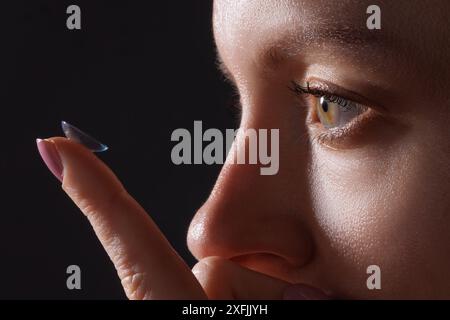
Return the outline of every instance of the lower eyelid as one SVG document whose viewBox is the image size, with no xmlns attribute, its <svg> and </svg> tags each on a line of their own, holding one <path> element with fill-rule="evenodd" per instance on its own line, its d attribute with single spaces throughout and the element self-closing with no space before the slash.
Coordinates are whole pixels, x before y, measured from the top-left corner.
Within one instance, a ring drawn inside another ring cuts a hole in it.
<svg viewBox="0 0 450 320">
<path fill-rule="evenodd" d="M 371 123 L 375 123 L 375 121 L 381 117 L 369 107 L 364 113 L 359 115 L 353 120 L 346 125 L 342 127 L 328 129 L 324 129 L 320 123 L 316 122 L 309 122 L 308 125 L 310 135 L 312 143 L 317 143 L 333 150 L 336 150 L 352 148 L 360 146 L 365 137 L 369 136 L 369 131 L 371 131 Z"/>
</svg>

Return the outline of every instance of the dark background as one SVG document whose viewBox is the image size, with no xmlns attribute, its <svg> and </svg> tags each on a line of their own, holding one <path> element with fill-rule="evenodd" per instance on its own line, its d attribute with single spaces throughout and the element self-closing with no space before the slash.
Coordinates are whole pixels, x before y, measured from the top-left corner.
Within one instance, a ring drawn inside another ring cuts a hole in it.
<svg viewBox="0 0 450 320">
<path fill-rule="evenodd" d="M 216 67 L 211 22 L 212 0 L 166 1 L 13 1 L 1 4 L 0 38 L 2 42 L 0 55 L 1 147 L 0 167 L 1 179 L 0 254 L 0 299 L 24 298 L 29 299 L 121 299 L 126 298 L 112 264 L 96 238 L 88 222 L 62 190 L 59 184 L 42 162 L 36 148 L 35 139 L 61 135 L 60 121 L 65 120 L 81 128 L 109 146 L 110 151 L 99 155 L 115 172 L 129 191 L 150 214 L 179 253 L 192 265 L 194 261 L 187 248 L 185 239 L 189 223 L 196 210 L 207 197 L 220 170 L 220 166 L 192 165 L 177 166 L 171 163 L 170 152 L 175 143 L 170 141 L 172 130 L 185 127 L 192 132 L 193 120 L 202 120 L 204 128 L 234 128 L 235 122 L 228 107 L 231 89 L 226 85 Z M 72 264 L 80 265 L 82 272 L 82 290 L 67 290 L 66 285 L 66 267 Z M 66 29 L 66 7 L 72 4 L 81 6 L 82 30 Z"/>
</svg>

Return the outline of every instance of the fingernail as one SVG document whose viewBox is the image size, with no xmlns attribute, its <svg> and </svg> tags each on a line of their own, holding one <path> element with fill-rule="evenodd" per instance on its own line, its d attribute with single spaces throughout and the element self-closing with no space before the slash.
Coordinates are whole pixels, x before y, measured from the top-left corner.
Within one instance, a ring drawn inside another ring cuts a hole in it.
<svg viewBox="0 0 450 320">
<path fill-rule="evenodd" d="M 283 300 L 328 300 L 332 299 L 319 289 L 307 285 L 301 284 L 294 284 L 296 285 L 291 285 L 286 288 L 283 295 Z"/>
<path fill-rule="evenodd" d="M 64 121 L 61 121 L 61 126 L 64 133 L 67 138 L 83 145 L 87 148 L 93 152 L 102 152 L 107 150 L 108 146 L 100 142 L 84 132 L 78 128 Z"/>
<path fill-rule="evenodd" d="M 54 143 L 46 140 L 40 139 L 36 139 L 38 150 L 44 162 L 47 166 L 50 171 L 62 182 L 63 180 L 63 167 L 61 159 Z"/>
</svg>

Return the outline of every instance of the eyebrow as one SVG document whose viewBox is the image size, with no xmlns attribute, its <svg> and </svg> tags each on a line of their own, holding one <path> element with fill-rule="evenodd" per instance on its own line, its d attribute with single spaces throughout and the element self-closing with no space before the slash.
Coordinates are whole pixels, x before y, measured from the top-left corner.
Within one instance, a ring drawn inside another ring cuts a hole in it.
<svg viewBox="0 0 450 320">
<path fill-rule="evenodd" d="M 391 36 L 386 29 L 380 30 L 370 30 L 365 27 L 361 28 L 357 28 L 346 25 L 342 25 L 336 24 L 332 25 L 328 24 L 321 24 L 307 30 L 299 35 L 304 35 L 302 38 L 306 41 L 315 42 L 319 41 L 322 42 L 326 41 L 339 42 L 345 44 L 363 44 L 383 41 L 389 38 L 385 36 Z"/>
<path fill-rule="evenodd" d="M 309 47 L 317 47 L 325 45 L 332 45 L 347 51 L 351 51 L 355 54 L 362 52 L 369 48 L 371 52 L 382 52 L 385 56 L 387 51 L 392 50 L 394 44 L 401 48 L 399 39 L 394 38 L 392 34 L 385 30 L 370 30 L 366 28 L 356 28 L 346 25 L 336 25 L 323 24 L 303 30 L 305 31 L 296 33 L 291 32 L 276 40 L 263 46 L 259 51 L 256 61 L 260 62 L 264 68 L 272 69 L 289 59 L 296 56 Z M 217 49 L 216 62 L 218 68 L 226 79 L 235 84 L 234 77 L 224 62 L 218 50 Z M 407 50 L 406 45 L 403 50 Z"/>
<path fill-rule="evenodd" d="M 366 49 L 370 48 L 370 52 L 381 51 L 386 53 L 386 50 L 392 50 L 394 43 L 399 44 L 399 41 L 395 42 L 392 34 L 385 30 L 370 30 L 366 28 L 356 28 L 346 25 L 335 25 L 324 24 L 305 29 L 303 32 L 288 34 L 265 47 L 259 55 L 260 60 L 267 66 L 274 66 L 291 57 L 296 56 L 307 48 L 312 47 L 333 46 L 344 51 L 349 51 L 356 54 L 360 52 L 367 53 Z"/>
</svg>

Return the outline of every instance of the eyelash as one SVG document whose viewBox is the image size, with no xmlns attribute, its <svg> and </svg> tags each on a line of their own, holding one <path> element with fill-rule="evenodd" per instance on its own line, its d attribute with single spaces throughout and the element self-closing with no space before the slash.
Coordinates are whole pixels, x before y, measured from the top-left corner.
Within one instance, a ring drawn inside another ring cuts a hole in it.
<svg viewBox="0 0 450 320">
<path fill-rule="evenodd" d="M 303 95 L 307 94 L 312 95 L 316 97 L 323 97 L 328 101 L 330 102 L 339 104 L 343 109 L 349 110 L 355 106 L 351 106 L 351 101 L 325 91 L 314 88 L 310 88 L 309 82 L 307 82 L 307 86 L 305 87 L 302 86 L 294 81 L 292 81 L 292 87 L 289 88 L 297 95 Z"/>
</svg>

